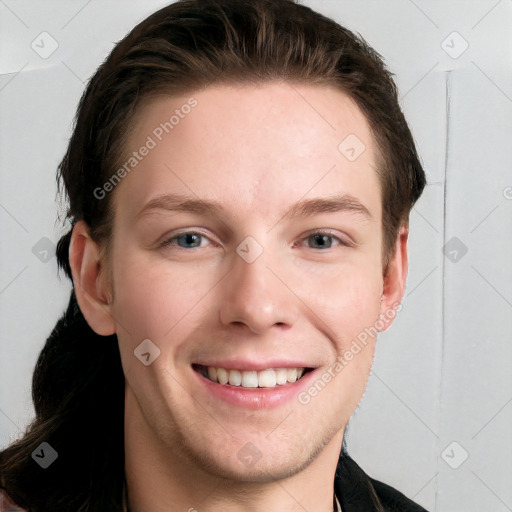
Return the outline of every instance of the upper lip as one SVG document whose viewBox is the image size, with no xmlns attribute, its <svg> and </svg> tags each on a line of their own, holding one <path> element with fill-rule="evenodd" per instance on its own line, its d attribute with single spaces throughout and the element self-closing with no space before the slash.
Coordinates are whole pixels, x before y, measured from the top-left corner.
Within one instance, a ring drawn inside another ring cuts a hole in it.
<svg viewBox="0 0 512 512">
<path fill-rule="evenodd" d="M 233 369 L 247 371 L 260 371 L 273 368 L 273 369 L 282 368 L 309 368 L 313 369 L 317 367 L 308 362 L 286 359 L 275 359 L 260 360 L 236 359 L 223 360 L 201 361 L 197 361 L 193 364 L 207 367 L 209 366 L 229 370 Z"/>
</svg>

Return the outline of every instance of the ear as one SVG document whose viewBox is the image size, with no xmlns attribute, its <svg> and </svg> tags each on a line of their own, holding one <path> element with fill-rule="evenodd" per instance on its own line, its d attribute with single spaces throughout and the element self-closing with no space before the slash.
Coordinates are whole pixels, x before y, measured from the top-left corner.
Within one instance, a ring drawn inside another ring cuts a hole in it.
<svg viewBox="0 0 512 512">
<path fill-rule="evenodd" d="M 69 257 L 75 292 L 78 304 L 88 324 L 97 334 L 107 336 L 115 333 L 115 322 L 111 312 L 112 295 L 106 267 L 101 257 L 100 246 L 90 237 L 88 225 L 83 221 L 78 221 L 74 227 L 70 242 Z"/>
<path fill-rule="evenodd" d="M 401 307 L 400 304 L 404 295 L 406 280 L 408 272 L 408 252 L 407 245 L 409 230 L 407 226 L 402 226 L 397 236 L 394 253 L 388 265 L 387 271 L 384 277 L 381 301 L 380 322 L 383 328 L 378 331 L 385 331 L 391 326 L 397 313 Z"/>
</svg>

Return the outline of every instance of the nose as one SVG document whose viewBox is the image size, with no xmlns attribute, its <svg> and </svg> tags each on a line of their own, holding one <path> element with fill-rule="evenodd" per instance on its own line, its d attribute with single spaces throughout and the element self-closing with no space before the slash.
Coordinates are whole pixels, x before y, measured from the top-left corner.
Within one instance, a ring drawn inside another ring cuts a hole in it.
<svg viewBox="0 0 512 512">
<path fill-rule="evenodd" d="M 220 299 L 220 320 L 223 325 L 230 326 L 244 326 L 254 333 L 261 334 L 269 329 L 277 327 L 283 328 L 292 326 L 297 320 L 299 313 L 299 300 L 287 286 L 285 276 L 280 276 L 279 267 L 274 260 L 272 266 L 268 266 L 269 260 L 265 252 L 257 259 L 250 264 L 237 254 L 233 255 L 233 262 L 231 272 L 227 275 Z"/>
</svg>

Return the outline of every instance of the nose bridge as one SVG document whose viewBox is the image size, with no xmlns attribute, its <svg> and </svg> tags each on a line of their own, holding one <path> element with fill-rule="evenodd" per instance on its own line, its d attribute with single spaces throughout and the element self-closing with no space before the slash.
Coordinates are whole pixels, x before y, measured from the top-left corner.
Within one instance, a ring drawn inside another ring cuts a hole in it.
<svg viewBox="0 0 512 512">
<path fill-rule="evenodd" d="M 277 257 L 271 253 L 271 249 L 262 248 L 258 252 L 253 240 L 247 240 L 239 245 L 237 252 L 233 255 L 232 268 L 222 295 L 220 305 L 220 319 L 223 324 L 245 324 L 252 332 L 259 333 L 276 325 L 292 325 L 296 321 L 298 314 L 297 300 L 269 268 L 271 264 L 276 263 Z"/>
</svg>

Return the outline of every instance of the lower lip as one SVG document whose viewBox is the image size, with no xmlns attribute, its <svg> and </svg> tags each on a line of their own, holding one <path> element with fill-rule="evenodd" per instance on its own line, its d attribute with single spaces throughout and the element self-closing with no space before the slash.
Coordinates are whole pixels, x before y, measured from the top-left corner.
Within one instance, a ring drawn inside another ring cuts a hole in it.
<svg viewBox="0 0 512 512">
<path fill-rule="evenodd" d="M 205 377 L 199 372 L 192 370 L 199 380 L 201 386 L 203 386 L 207 393 L 232 405 L 254 410 L 259 409 L 269 409 L 277 407 L 295 398 L 304 388 L 308 387 L 315 377 L 316 370 L 310 371 L 300 379 L 294 383 L 290 383 L 283 385 L 278 385 L 273 388 L 244 388 L 240 386 L 223 385 L 212 381 Z"/>
</svg>

